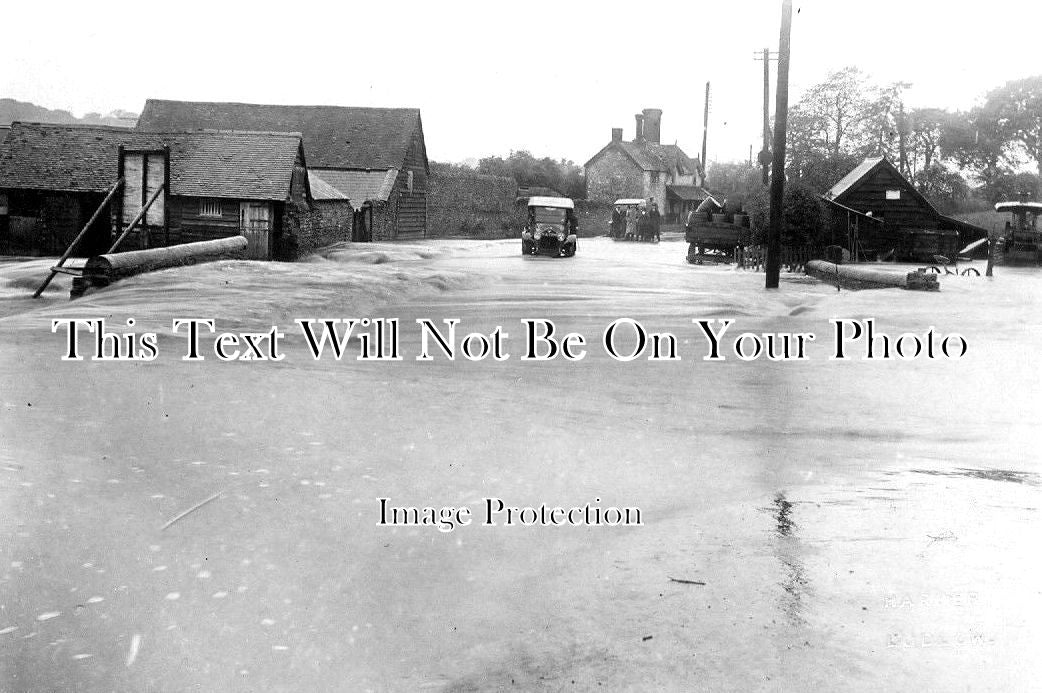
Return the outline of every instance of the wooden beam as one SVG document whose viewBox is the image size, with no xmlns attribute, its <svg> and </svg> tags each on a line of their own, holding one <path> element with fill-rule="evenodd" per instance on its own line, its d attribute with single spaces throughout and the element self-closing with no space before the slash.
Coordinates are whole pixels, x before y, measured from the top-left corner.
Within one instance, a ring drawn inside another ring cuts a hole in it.
<svg viewBox="0 0 1042 693">
<path fill-rule="evenodd" d="M 156 191 L 151 197 L 131 223 L 123 232 L 107 252 L 107 254 L 113 253 L 122 242 L 144 217 L 149 209 L 166 187 L 165 183 L 159 186 Z"/>
<path fill-rule="evenodd" d="M 59 260 L 46 279 L 34 293 L 32 298 L 38 298 L 50 283 L 63 265 L 83 238 L 87 233 L 102 211 L 109 203 L 117 191 L 124 184 L 124 180 L 121 176 L 112 186 L 101 204 L 87 222 Z"/>
</svg>

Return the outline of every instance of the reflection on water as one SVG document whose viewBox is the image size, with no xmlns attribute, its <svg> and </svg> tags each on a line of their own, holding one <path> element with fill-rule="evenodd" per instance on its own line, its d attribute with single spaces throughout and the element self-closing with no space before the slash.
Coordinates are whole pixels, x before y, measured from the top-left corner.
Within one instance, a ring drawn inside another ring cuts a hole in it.
<svg viewBox="0 0 1042 693">
<path fill-rule="evenodd" d="M 775 496 L 771 507 L 764 509 L 772 514 L 775 522 L 774 541 L 774 554 L 783 567 L 785 575 L 781 586 L 784 592 L 780 605 L 780 610 L 791 624 L 798 626 L 805 625 L 804 610 L 804 598 L 808 591 L 808 580 L 802 557 L 803 550 L 801 542 L 797 534 L 798 527 L 792 516 L 794 506 L 786 497 L 784 492 L 779 491 Z"/>
<path fill-rule="evenodd" d="M 994 481 L 1002 481 L 1039 486 L 1039 478 L 1037 474 L 1026 472 L 997 469 L 956 468 L 951 470 L 939 470 L 911 469 L 910 472 L 919 474 L 957 477 L 961 476 Z"/>
</svg>

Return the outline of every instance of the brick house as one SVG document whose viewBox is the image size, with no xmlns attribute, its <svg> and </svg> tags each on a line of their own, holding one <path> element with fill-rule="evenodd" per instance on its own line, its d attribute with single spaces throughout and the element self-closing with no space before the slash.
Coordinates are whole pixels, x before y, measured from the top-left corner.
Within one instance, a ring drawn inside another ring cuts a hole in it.
<svg viewBox="0 0 1042 693">
<path fill-rule="evenodd" d="M 250 243 L 247 256 L 256 259 L 292 259 L 315 248 L 338 240 L 338 218 L 352 219 L 349 202 L 319 210 L 311 194 L 301 136 L 293 133 L 214 131 L 146 133 L 119 127 L 15 123 L 0 150 L 0 211 L 7 213 L 0 227 L 0 254 L 53 255 L 62 253 L 99 208 L 120 178 L 125 182 L 114 191 L 74 254 L 83 256 L 105 252 L 116 237 L 131 224 L 154 195 L 156 199 L 119 250 L 164 246 L 244 234 Z"/>
<path fill-rule="evenodd" d="M 699 159 L 688 157 L 677 144 L 665 145 L 660 142 L 662 110 L 649 108 L 636 115 L 636 131 L 633 141 L 623 141 L 623 128 L 613 128 L 610 142 L 589 160 L 584 166 L 588 199 L 601 202 L 610 202 L 620 198 L 654 198 L 660 210 L 667 218 L 676 219 L 684 216 L 709 195 L 702 188 L 705 178 L 704 169 Z"/>
<path fill-rule="evenodd" d="M 355 228 L 351 237 L 362 239 L 422 238 L 427 232 L 427 198 L 429 167 L 419 109 L 324 106 L 295 106 L 173 101 L 148 99 L 136 127 L 141 131 L 188 130 L 202 128 L 301 132 L 310 170 L 351 200 L 356 210 L 355 223 L 367 224 L 363 229 Z"/>
</svg>

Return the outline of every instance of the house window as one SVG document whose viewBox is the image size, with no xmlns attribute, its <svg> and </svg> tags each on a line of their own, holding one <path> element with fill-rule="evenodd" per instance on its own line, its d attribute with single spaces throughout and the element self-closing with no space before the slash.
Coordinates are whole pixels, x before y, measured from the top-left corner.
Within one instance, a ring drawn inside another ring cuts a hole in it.
<svg viewBox="0 0 1042 693">
<path fill-rule="evenodd" d="M 886 192 L 886 200 L 897 200 L 901 199 L 901 189 L 887 189 Z"/>
<path fill-rule="evenodd" d="M 199 214 L 200 217 L 222 217 L 222 212 L 221 201 L 218 199 L 200 199 Z"/>
<path fill-rule="evenodd" d="M 411 194 L 414 192 L 414 172 L 410 170 L 407 173 L 407 185 L 408 193 Z"/>
</svg>

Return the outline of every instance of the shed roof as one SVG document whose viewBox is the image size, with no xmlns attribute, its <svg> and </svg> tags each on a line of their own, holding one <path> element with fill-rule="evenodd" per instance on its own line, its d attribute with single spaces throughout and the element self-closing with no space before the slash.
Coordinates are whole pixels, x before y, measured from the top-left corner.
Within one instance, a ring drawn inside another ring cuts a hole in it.
<svg viewBox="0 0 1042 693">
<path fill-rule="evenodd" d="M 200 102 L 148 99 L 137 124 L 138 130 L 153 131 L 191 130 L 200 128 L 302 132 L 308 161 L 314 166 L 321 168 L 387 169 L 402 168 L 412 139 L 418 132 L 422 142 L 422 127 L 419 108 L 383 108 L 328 106 L 271 105 L 235 103 Z M 423 158 L 426 167 L 427 162 L 424 144 Z"/>
<path fill-rule="evenodd" d="M 16 122 L 0 151 L 0 187 L 58 191 L 103 192 L 116 181 L 118 168 L 118 147 L 122 145 L 129 150 L 143 150 L 170 147 L 171 194 L 177 195 L 281 201 L 287 198 L 297 156 L 302 152 L 300 134 L 292 133 L 211 131 L 146 133 L 110 126 L 26 123 Z"/>
<path fill-rule="evenodd" d="M 313 199 L 322 201 L 337 200 L 349 200 L 348 196 L 324 180 L 313 170 L 309 170 L 308 177 Z"/>
<path fill-rule="evenodd" d="M 399 171 L 394 169 L 372 171 L 335 169 L 313 169 L 308 173 L 336 190 L 352 201 L 352 205 L 356 208 L 360 208 L 365 202 L 386 202 L 389 198 Z"/>
<path fill-rule="evenodd" d="M 858 182 L 869 174 L 878 166 L 885 161 L 885 157 L 869 157 L 859 164 L 834 185 L 824 196 L 829 199 L 836 199 L 848 191 Z"/>
</svg>

